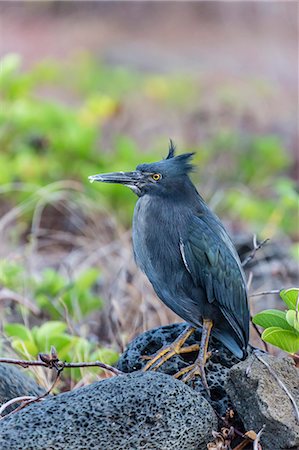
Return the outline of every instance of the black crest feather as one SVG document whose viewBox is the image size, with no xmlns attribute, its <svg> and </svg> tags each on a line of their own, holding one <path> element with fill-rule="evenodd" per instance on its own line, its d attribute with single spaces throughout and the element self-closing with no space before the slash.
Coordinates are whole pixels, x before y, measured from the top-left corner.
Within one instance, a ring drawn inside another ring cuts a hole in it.
<svg viewBox="0 0 299 450">
<path fill-rule="evenodd" d="M 193 168 L 191 160 L 195 153 L 187 153 L 175 156 L 175 152 L 176 148 L 172 140 L 170 139 L 168 156 L 164 159 L 158 162 L 141 164 L 137 166 L 137 170 L 148 173 L 161 173 L 164 177 L 164 175 L 171 176 L 176 176 L 188 174 Z"/>
<path fill-rule="evenodd" d="M 193 166 L 191 162 L 191 160 L 193 157 L 195 153 L 193 152 L 191 153 L 187 153 L 176 156 L 174 159 L 175 162 L 178 163 L 184 173 L 187 173 L 193 170 Z"/>
<path fill-rule="evenodd" d="M 169 138 L 169 150 L 168 155 L 166 159 L 170 159 L 174 157 L 176 148 L 174 143 L 171 138 L 170 140 Z"/>
</svg>

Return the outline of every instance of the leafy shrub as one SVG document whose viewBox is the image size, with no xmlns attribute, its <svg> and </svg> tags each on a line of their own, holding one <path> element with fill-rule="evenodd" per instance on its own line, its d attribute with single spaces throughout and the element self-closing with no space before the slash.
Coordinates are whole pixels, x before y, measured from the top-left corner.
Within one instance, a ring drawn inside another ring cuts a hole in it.
<svg viewBox="0 0 299 450">
<path fill-rule="evenodd" d="M 227 186 L 218 196 L 217 211 L 223 214 L 228 210 L 233 219 L 250 224 L 250 229 L 254 229 L 262 238 L 271 238 L 278 230 L 282 230 L 296 239 L 298 235 L 297 225 L 293 219 L 297 215 L 298 209 L 299 197 L 295 181 L 287 177 L 286 171 L 290 166 L 290 156 L 277 136 L 269 135 L 239 134 L 234 131 L 228 129 L 219 130 L 218 134 L 205 145 L 207 149 L 203 148 L 204 153 L 208 150 L 211 158 L 222 163 L 221 170 L 217 172 L 217 178 L 222 184 Z M 235 180 L 232 186 L 231 180 Z"/>
<path fill-rule="evenodd" d="M 87 180 L 88 175 L 95 173 L 123 169 L 133 169 L 140 161 L 140 153 L 132 140 L 123 136 L 115 136 L 115 151 L 109 153 L 100 151 L 101 126 L 107 121 L 117 115 L 120 107 L 121 98 L 112 93 L 112 86 L 118 91 L 117 84 L 112 84 L 112 68 L 108 74 L 106 67 L 99 65 L 97 74 L 98 82 L 96 89 L 75 106 L 55 100 L 50 101 L 44 96 L 37 95 L 38 88 L 55 85 L 57 77 L 62 85 L 64 80 L 63 70 L 53 62 L 40 64 L 27 73 L 21 73 L 21 59 L 16 55 L 9 55 L 1 61 L 0 82 L 0 97 L 1 101 L 0 118 L 0 184 L 26 183 L 26 189 L 15 190 L 12 184 L 11 190 L 6 189 L 6 195 L 12 203 L 25 200 L 39 188 L 55 181 L 65 179 L 79 179 L 85 181 L 90 198 L 101 199 L 103 206 L 113 206 L 116 212 L 120 210 L 123 221 L 129 218 L 133 205 L 133 195 L 127 190 L 112 186 L 106 186 L 104 190 L 90 189 Z M 103 80 L 110 74 L 109 93 L 105 91 L 107 87 Z M 128 76 L 122 79 L 123 86 L 122 91 L 126 91 L 124 83 L 129 80 Z M 120 206 L 124 204 L 131 205 L 131 210 Z M 115 79 L 123 76 L 119 72 Z M 69 72 L 76 72 L 73 67 Z M 77 77 L 73 82 L 76 87 Z"/>
<path fill-rule="evenodd" d="M 280 296 L 288 308 L 288 310 L 284 311 L 273 309 L 266 310 L 259 313 L 254 316 L 253 321 L 255 324 L 265 328 L 262 334 L 262 339 L 266 342 L 271 344 L 291 354 L 296 354 L 299 350 L 299 288 L 291 288 L 293 289 L 281 290 L 280 292 Z"/>
<path fill-rule="evenodd" d="M 44 315 L 52 320 L 65 319 L 65 314 L 73 323 L 77 323 L 92 312 L 100 309 L 103 303 L 99 296 L 94 293 L 95 286 L 100 277 L 100 273 L 98 269 L 91 267 L 82 272 L 71 281 L 51 268 L 44 269 L 38 276 L 26 276 L 24 269 L 21 265 L 13 262 L 8 262 L 4 260 L 0 262 L 0 282 L 4 287 L 12 289 L 22 294 L 25 278 L 26 280 L 26 288 L 30 293 L 30 297 L 34 299 Z"/>
<path fill-rule="evenodd" d="M 4 331 L 7 337 L 11 337 L 11 343 L 12 347 L 20 357 L 30 360 L 36 359 L 39 353 L 45 353 L 49 354 L 52 346 L 56 348 L 59 359 L 63 361 L 70 362 L 94 361 L 99 360 L 104 363 L 111 365 L 115 364 L 118 358 L 118 354 L 114 350 L 106 348 L 99 348 L 98 344 L 80 336 L 72 335 L 67 332 L 67 327 L 66 323 L 59 321 L 49 321 L 39 326 L 34 326 L 31 329 L 22 324 L 17 323 L 4 325 Z M 71 378 L 75 381 L 79 381 L 82 376 L 81 369 L 72 369 Z M 93 369 L 89 368 L 88 371 L 98 373 L 99 369 Z"/>
<path fill-rule="evenodd" d="M 113 151 L 103 151 L 101 144 L 102 129 L 120 115 L 123 110 L 134 106 L 130 102 L 138 89 L 138 97 L 148 103 L 154 102 L 159 110 L 164 109 L 165 115 L 169 115 L 169 109 L 174 109 L 181 115 L 200 108 L 201 87 L 190 76 L 172 75 L 142 74 L 119 67 L 109 67 L 85 54 L 81 54 L 61 65 L 52 61 L 45 61 L 25 72 L 21 70 L 21 61 L 18 55 L 8 55 L 2 59 L 0 75 L 0 98 L 1 102 L 0 117 L 0 182 L 4 195 L 13 205 L 27 199 L 36 192 L 38 188 L 61 179 L 76 179 L 84 182 L 89 199 L 113 211 L 125 225 L 129 225 L 135 200 L 133 194 L 119 186 L 109 185 L 90 188 L 87 182 L 88 175 L 116 170 L 132 170 L 138 163 L 159 158 L 165 153 L 166 137 L 159 139 L 160 144 L 151 149 L 151 156 L 141 153 L 132 138 L 117 133 L 113 138 Z M 296 225 L 291 218 L 297 213 L 298 197 L 294 183 L 283 174 L 292 162 L 277 136 L 246 134 L 220 125 L 198 148 L 186 149 L 191 151 L 198 150 L 198 178 L 204 186 L 216 167 L 217 177 L 226 194 L 217 193 L 220 202 L 216 205 L 217 213 L 224 214 L 229 210 L 231 216 L 248 224 L 263 238 L 270 237 L 280 228 L 289 234 L 296 234 Z M 23 188 L 15 188 L 16 183 L 21 183 Z M 63 98 L 58 97 L 62 88 L 64 94 Z M 230 104 L 232 112 L 235 104 Z"/>
<path fill-rule="evenodd" d="M 93 361 L 99 360 L 107 364 L 113 365 L 118 360 L 118 354 L 115 350 L 103 347 L 96 341 L 84 336 L 80 327 L 81 321 L 87 318 L 89 314 L 101 308 L 102 300 L 95 293 L 95 287 L 100 275 L 99 269 L 90 267 L 79 274 L 71 281 L 51 268 L 44 269 L 38 276 L 27 276 L 22 266 L 14 262 L 0 261 L 0 284 L 22 294 L 26 282 L 26 289 L 39 307 L 43 316 L 50 319 L 39 326 L 32 327 L 18 323 L 7 323 L 3 326 L 4 334 L 11 342 L 12 348 L 21 358 L 30 359 L 36 359 L 39 353 L 50 353 L 51 346 L 55 347 L 59 358 L 68 362 Z M 82 377 L 82 369 L 72 369 L 65 374 L 70 374 L 72 380 L 76 382 Z M 68 331 L 69 323 L 73 329 L 78 331 L 80 335 Z M 95 368 L 89 368 L 87 372 L 96 373 L 100 371 Z M 21 311 L 27 308 L 21 305 Z"/>
</svg>

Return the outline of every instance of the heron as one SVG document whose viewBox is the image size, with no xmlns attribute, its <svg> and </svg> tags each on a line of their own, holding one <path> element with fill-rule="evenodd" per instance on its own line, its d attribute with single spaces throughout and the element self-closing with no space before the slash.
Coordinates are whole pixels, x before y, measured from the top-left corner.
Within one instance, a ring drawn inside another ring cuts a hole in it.
<svg viewBox="0 0 299 450">
<path fill-rule="evenodd" d="M 187 323 L 188 327 L 175 340 L 172 344 L 165 346 L 149 358 L 144 370 L 156 369 L 174 355 L 195 350 L 194 346 L 184 346 L 189 336 L 198 328 L 202 327 L 201 342 L 196 347 L 198 354 L 194 363 L 182 369 L 175 376 L 186 382 L 199 375 L 205 388 L 209 392 L 205 371 L 205 365 L 209 356 L 208 345 L 211 333 L 217 339 L 239 359 L 246 358 L 249 335 L 249 325 L 250 319 L 246 281 L 239 257 L 230 237 L 221 221 L 208 206 L 190 179 L 190 173 L 193 169 L 192 160 L 194 153 L 175 155 L 175 147 L 171 139 L 167 157 L 157 162 L 140 164 L 133 172 L 118 172 L 94 175 L 89 177 L 91 182 L 117 183 L 129 187 L 138 197 L 133 216 L 132 238 L 135 260 L 140 269 L 145 273 L 158 297 L 173 311 Z"/>
</svg>

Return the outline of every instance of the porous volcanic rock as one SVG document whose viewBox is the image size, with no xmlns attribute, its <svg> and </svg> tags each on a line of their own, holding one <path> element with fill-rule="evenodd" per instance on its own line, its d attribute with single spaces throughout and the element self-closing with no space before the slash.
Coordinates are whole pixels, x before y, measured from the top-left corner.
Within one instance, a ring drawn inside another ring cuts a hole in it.
<svg viewBox="0 0 299 450">
<path fill-rule="evenodd" d="M 230 368 L 240 361 L 222 344 L 212 336 L 209 343 L 209 351 L 211 351 L 211 355 L 206 364 L 206 375 L 211 394 L 210 398 L 202 384 L 200 376 L 188 382 L 188 385 L 205 397 L 214 409 L 221 415 L 225 415 L 227 408 L 231 406 L 231 402 L 225 388 L 225 382 L 229 372 Z M 158 351 L 162 346 L 171 344 L 188 325 L 185 323 L 177 323 L 152 329 L 140 335 L 130 343 L 126 351 L 122 354 L 118 363 L 118 367 L 121 371 L 128 372 L 133 372 L 144 367 L 148 361 L 141 356 L 146 355 L 151 355 Z M 173 356 L 160 367 L 157 371 L 173 375 L 183 368 L 193 363 L 197 357 L 197 352 L 193 352 Z M 201 329 L 199 329 L 186 341 L 185 346 L 192 345 L 200 342 L 201 336 Z"/>
<path fill-rule="evenodd" d="M 0 405 L 1 405 L 14 398 L 25 396 L 39 396 L 45 392 L 43 388 L 39 386 L 25 373 L 16 367 L 6 364 L 0 364 Z M 12 406 L 7 407 L 3 414 L 7 414 L 14 409 L 20 405 L 17 403 Z"/>
<path fill-rule="evenodd" d="M 141 450 L 146 449 L 169 450 L 203 450 L 211 437 L 211 431 L 217 429 L 217 419 L 211 407 L 203 397 L 182 383 L 165 374 L 148 372 L 150 373 L 136 373 L 119 376 L 49 398 L 39 403 L 32 404 L 24 409 L 0 421 L 0 449 L 5 450 L 92 450 Z"/>
<path fill-rule="evenodd" d="M 263 450 L 299 449 L 299 423 L 294 414 L 294 408 L 288 396 L 275 379 L 264 364 L 253 354 L 245 361 L 240 362 L 231 369 L 226 384 L 226 389 L 232 400 L 235 408 L 242 420 L 247 430 L 252 429 L 258 432 L 265 424 L 265 428 L 260 439 Z M 295 366 L 290 358 L 277 358 L 264 353 L 259 355 L 271 368 L 285 385 L 297 403 L 299 409 L 299 370 Z"/>
</svg>

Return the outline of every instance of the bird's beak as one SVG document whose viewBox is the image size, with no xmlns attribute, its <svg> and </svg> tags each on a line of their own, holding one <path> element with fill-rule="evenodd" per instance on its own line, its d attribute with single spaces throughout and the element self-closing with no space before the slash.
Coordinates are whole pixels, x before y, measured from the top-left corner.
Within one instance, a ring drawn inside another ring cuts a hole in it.
<svg viewBox="0 0 299 450">
<path fill-rule="evenodd" d="M 138 171 L 134 171 L 132 172 L 118 172 L 102 174 L 93 175 L 88 177 L 91 183 L 95 181 L 107 183 L 111 183 L 122 184 L 130 187 L 133 186 L 137 186 L 138 184 L 142 179 L 142 174 Z"/>
</svg>

